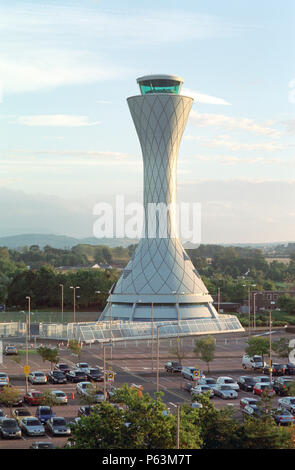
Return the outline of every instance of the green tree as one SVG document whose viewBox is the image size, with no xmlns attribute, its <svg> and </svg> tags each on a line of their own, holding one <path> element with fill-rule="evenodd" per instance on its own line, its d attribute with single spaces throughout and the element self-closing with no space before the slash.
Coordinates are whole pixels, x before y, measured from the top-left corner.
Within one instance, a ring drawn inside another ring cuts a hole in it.
<svg viewBox="0 0 295 470">
<path fill-rule="evenodd" d="M 268 355 L 269 353 L 269 348 L 270 346 L 269 339 L 264 338 L 260 337 L 252 337 L 247 340 L 248 345 L 245 350 L 246 353 L 250 356 L 257 355 L 261 355 L 263 360 L 264 360 L 264 355 Z"/>
<path fill-rule="evenodd" d="M 81 355 L 81 345 L 79 343 L 76 339 L 71 339 L 73 340 L 69 340 L 68 347 L 68 348 L 75 356 L 76 354 L 79 359 Z"/>
<path fill-rule="evenodd" d="M 59 403 L 57 399 L 54 394 L 52 394 L 51 390 L 47 389 L 48 390 L 43 391 L 40 401 L 40 404 L 45 406 L 49 406 L 51 407 L 55 405 L 58 405 Z"/>
<path fill-rule="evenodd" d="M 41 347 L 38 347 L 37 351 L 42 358 L 43 361 L 49 361 L 51 365 L 51 369 L 52 371 L 53 364 L 57 364 L 59 362 L 58 349 L 56 348 L 52 348 L 44 346 L 39 346 Z"/>
<path fill-rule="evenodd" d="M 199 357 L 202 360 L 207 363 L 208 372 L 210 372 L 209 365 L 210 367 L 210 362 L 214 361 L 215 354 L 216 342 L 215 338 L 211 336 L 207 336 L 195 341 L 195 345 L 194 352 L 198 358 Z"/>
<path fill-rule="evenodd" d="M 3 389 L 0 394 L 0 404 L 1 404 L 8 407 L 10 411 L 10 417 L 11 415 L 13 405 L 18 402 L 20 398 L 20 391 L 15 387 L 8 385 L 3 387 Z"/>
<path fill-rule="evenodd" d="M 284 359 L 289 357 L 289 355 L 293 348 L 291 347 L 289 347 L 289 339 L 287 338 L 280 338 L 280 339 L 273 342 L 272 345 L 272 349 L 277 353 L 279 357 Z"/>
</svg>

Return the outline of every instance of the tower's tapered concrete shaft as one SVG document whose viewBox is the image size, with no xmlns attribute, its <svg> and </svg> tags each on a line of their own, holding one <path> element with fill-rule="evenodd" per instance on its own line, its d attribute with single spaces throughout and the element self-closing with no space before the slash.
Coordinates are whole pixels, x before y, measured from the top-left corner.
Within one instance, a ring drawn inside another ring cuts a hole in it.
<svg viewBox="0 0 295 470">
<path fill-rule="evenodd" d="M 185 251 L 177 235 L 173 208 L 176 201 L 176 177 L 178 150 L 193 101 L 193 99 L 179 94 L 183 79 L 169 75 L 153 75 L 137 79 L 142 95 L 127 98 L 129 107 L 141 146 L 144 169 L 144 196 L 145 226 L 144 235 L 137 247 L 135 252 L 114 288 L 101 318 L 103 320 L 108 319 L 111 314 L 113 319 L 123 319 L 135 321 L 150 321 L 153 317 L 154 321 L 201 318 L 214 318 L 218 316 L 212 304 L 213 300 Z M 161 217 L 166 216 L 165 207 L 170 205 L 173 209 L 168 212 L 167 231 L 164 237 L 161 231 Z M 158 204 L 160 208 L 152 218 L 148 210 L 150 204 Z M 152 239 L 149 232 L 153 232 Z"/>
</svg>

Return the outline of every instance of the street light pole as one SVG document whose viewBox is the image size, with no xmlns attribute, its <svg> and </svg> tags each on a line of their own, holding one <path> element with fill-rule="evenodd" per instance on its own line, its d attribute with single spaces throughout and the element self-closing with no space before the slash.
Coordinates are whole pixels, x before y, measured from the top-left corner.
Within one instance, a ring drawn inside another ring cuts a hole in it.
<svg viewBox="0 0 295 470">
<path fill-rule="evenodd" d="M 152 350 L 152 376 L 154 372 L 154 306 L 153 301 L 151 305 L 152 307 L 152 325 L 152 344 L 151 342 Z"/>
<path fill-rule="evenodd" d="M 218 287 L 218 315 L 220 312 L 220 291 L 221 291 L 220 287 Z"/>
<path fill-rule="evenodd" d="M 258 293 L 259 292 L 255 292 L 253 295 L 253 325 L 255 331 L 256 329 L 256 296 Z"/>
<path fill-rule="evenodd" d="M 157 362 L 156 385 L 156 391 L 159 392 L 159 355 L 160 357 L 159 348 L 159 330 L 160 328 L 166 326 L 162 324 L 163 325 L 157 325 Z"/>
<path fill-rule="evenodd" d="M 270 379 L 270 389 L 272 389 L 272 311 L 270 308 L 269 315 L 269 361 Z M 273 305 L 276 303 L 272 301 L 273 302 L 269 302 Z"/>
<path fill-rule="evenodd" d="M 28 301 L 28 312 L 29 318 L 28 316 L 29 320 L 28 330 L 29 342 L 30 340 L 30 326 L 31 320 L 30 322 L 31 310 L 31 300 L 30 296 L 27 296 L 26 298 Z"/>
<path fill-rule="evenodd" d="M 26 366 L 30 365 L 29 364 L 28 346 L 28 317 L 26 314 Z M 28 394 L 28 374 L 26 371 L 25 378 L 25 386 L 26 394 Z"/>
<path fill-rule="evenodd" d="M 62 284 L 60 284 L 61 290 L 61 301 L 62 317 L 62 322 L 63 324 L 64 310 L 64 285 Z"/>
<path fill-rule="evenodd" d="M 77 322 L 76 321 L 76 289 L 77 289 L 81 288 L 79 286 L 73 287 L 75 286 L 70 286 L 71 289 L 73 289 L 73 309 L 74 311 L 73 314 L 74 312 L 73 323 Z"/>
</svg>

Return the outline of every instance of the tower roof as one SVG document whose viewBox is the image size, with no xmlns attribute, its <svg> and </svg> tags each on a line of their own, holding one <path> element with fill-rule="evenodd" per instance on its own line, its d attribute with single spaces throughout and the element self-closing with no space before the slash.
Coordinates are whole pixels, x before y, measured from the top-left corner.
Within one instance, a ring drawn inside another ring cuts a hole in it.
<svg viewBox="0 0 295 470">
<path fill-rule="evenodd" d="M 156 75 L 148 75 L 140 77 L 137 79 L 142 95 L 148 94 L 163 93 L 175 94 L 179 94 L 184 79 L 174 75 L 170 75 L 158 74 Z"/>
</svg>

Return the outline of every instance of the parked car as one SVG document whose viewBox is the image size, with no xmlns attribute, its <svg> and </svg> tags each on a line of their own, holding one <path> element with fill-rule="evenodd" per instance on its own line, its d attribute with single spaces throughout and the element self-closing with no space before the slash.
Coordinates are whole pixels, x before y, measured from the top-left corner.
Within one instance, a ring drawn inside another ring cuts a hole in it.
<svg viewBox="0 0 295 470">
<path fill-rule="evenodd" d="M 245 354 L 242 359 L 242 367 L 245 369 L 258 370 L 263 368 L 265 364 L 262 358 L 262 356 L 258 355 L 248 356 L 250 355 Z"/>
<path fill-rule="evenodd" d="M 91 381 L 99 382 L 104 381 L 104 374 L 100 369 L 94 368 L 89 368 L 85 370 L 86 375 L 88 380 Z"/>
<path fill-rule="evenodd" d="M 214 393 L 213 389 L 206 385 L 197 385 L 193 387 L 192 387 L 190 392 L 192 396 L 196 395 L 198 396 L 204 394 L 209 394 L 209 398 L 213 398 L 214 394 Z"/>
<path fill-rule="evenodd" d="M 287 409 L 283 408 L 279 408 L 274 410 L 273 411 L 272 409 L 271 414 L 275 421 L 277 425 L 293 425 L 294 423 L 294 417 Z"/>
<path fill-rule="evenodd" d="M 295 375 L 295 364 L 291 363 L 287 363 L 286 366 L 285 374 L 288 375 Z"/>
<path fill-rule="evenodd" d="M 55 414 L 54 412 L 50 406 L 45 406 L 39 405 L 37 408 L 35 416 L 39 419 L 41 423 L 45 423 L 50 418 L 55 416 Z"/>
<path fill-rule="evenodd" d="M 67 436 L 71 434 L 71 431 L 69 426 L 68 426 L 64 417 L 53 417 L 48 420 L 47 421 L 45 425 L 46 428 L 49 433 L 55 436 Z"/>
<path fill-rule="evenodd" d="M 43 441 L 45 442 L 33 442 L 31 446 L 30 445 L 30 449 L 55 449 L 55 447 L 53 443 L 48 441 Z"/>
<path fill-rule="evenodd" d="M 232 378 L 231 377 L 221 376 L 222 377 L 218 377 L 216 383 L 219 384 L 230 385 L 231 389 L 234 390 L 238 391 L 239 390 L 239 386 L 237 382 Z"/>
<path fill-rule="evenodd" d="M 18 353 L 18 351 L 16 347 L 12 345 L 9 345 L 4 348 L 4 355 L 17 355 Z"/>
<path fill-rule="evenodd" d="M 191 382 L 186 382 L 184 385 L 184 390 L 189 391 L 187 392 L 191 392 L 191 390 L 193 387 L 193 383 Z"/>
<path fill-rule="evenodd" d="M 213 389 L 213 387 L 217 384 L 216 379 L 208 377 L 204 378 L 201 378 L 197 381 L 198 385 L 206 385 L 211 388 Z"/>
<path fill-rule="evenodd" d="M 80 363 L 76 363 L 75 367 L 77 368 L 75 369 L 79 369 L 84 371 L 90 367 L 88 363 L 84 362 L 78 362 Z"/>
<path fill-rule="evenodd" d="M 23 418 L 28 417 L 32 417 L 32 414 L 29 409 L 25 408 L 20 408 L 12 410 L 12 417 L 16 420 L 19 425 L 20 423 L 20 422 Z"/>
<path fill-rule="evenodd" d="M 252 406 L 257 407 L 259 400 L 254 398 L 250 398 L 246 397 L 247 398 L 241 398 L 240 401 L 240 409 L 245 408 L 245 406 Z"/>
<path fill-rule="evenodd" d="M 170 361 L 166 363 L 165 364 L 165 368 L 166 372 L 173 373 L 180 373 L 182 370 L 182 366 L 180 362 L 176 361 Z"/>
<path fill-rule="evenodd" d="M 271 388 L 270 387 L 270 383 L 256 383 L 254 387 L 253 388 L 253 393 L 257 395 L 261 395 L 263 393 L 267 393 L 268 396 L 272 396 L 275 395 L 275 391 Z"/>
<path fill-rule="evenodd" d="M 64 392 L 60 390 L 54 390 L 50 393 L 55 397 L 57 404 L 63 404 L 67 405 L 68 403 L 68 397 L 65 392 Z"/>
<path fill-rule="evenodd" d="M 24 397 L 24 402 L 29 404 L 32 405 L 40 405 L 42 400 L 42 393 L 38 391 L 30 391 L 32 392 L 28 392 Z"/>
<path fill-rule="evenodd" d="M 199 369 L 192 367 L 182 367 L 181 373 L 182 377 L 188 379 L 192 380 L 196 380 L 194 376 L 194 372 Z M 200 378 L 205 378 L 205 376 L 201 370 L 200 373 Z"/>
<path fill-rule="evenodd" d="M 22 418 L 19 424 L 20 426 L 21 431 L 25 434 L 29 436 L 40 436 L 45 435 L 45 429 L 43 425 L 40 420 L 35 417 L 25 417 L 27 418 Z"/>
<path fill-rule="evenodd" d="M 256 383 L 265 383 L 269 384 L 270 382 L 270 381 L 269 377 L 261 376 L 257 376 L 253 378 L 256 380 Z"/>
<path fill-rule="evenodd" d="M 21 438 L 21 430 L 18 425 L 16 420 L 11 418 L 0 418 L 0 434 L 2 438 Z"/>
<path fill-rule="evenodd" d="M 29 373 L 28 377 L 28 381 L 32 384 L 46 384 L 47 382 L 47 378 L 45 373 L 40 371 L 37 371 Z"/>
<path fill-rule="evenodd" d="M 68 382 L 64 373 L 58 370 L 51 370 L 47 375 L 47 381 L 53 384 L 63 384 Z"/>
<path fill-rule="evenodd" d="M 68 364 L 64 363 L 59 363 L 55 365 L 55 369 L 60 371 L 64 373 L 65 375 L 66 373 L 71 371 L 71 367 Z"/>
<path fill-rule="evenodd" d="M 4 382 L 9 383 L 9 377 L 6 373 L 2 372 L 0 372 L 0 382 L 2 383 Z"/>
<path fill-rule="evenodd" d="M 4 417 L 8 417 L 7 416 L 1 408 L 0 410 L 0 418 Z"/>
<path fill-rule="evenodd" d="M 94 405 L 83 405 L 85 406 L 81 406 L 78 410 L 78 417 L 87 416 L 89 416 L 92 411 L 93 411 L 94 407 Z"/>
<path fill-rule="evenodd" d="M 214 395 L 224 399 L 234 399 L 238 398 L 238 394 L 237 391 L 231 388 L 231 385 L 221 384 L 216 384 L 214 388 L 213 387 Z"/>
<path fill-rule="evenodd" d="M 265 412 L 256 405 L 246 405 L 245 407 L 241 409 L 243 416 L 248 415 L 246 416 L 251 416 L 257 418 L 262 418 L 266 416 Z"/>
<path fill-rule="evenodd" d="M 273 388 L 277 394 L 277 395 L 284 396 L 290 395 L 289 391 L 292 386 L 294 387 L 295 385 L 295 381 L 289 377 L 279 377 L 274 381 L 273 386 Z"/>
<path fill-rule="evenodd" d="M 291 412 L 294 416 L 295 414 L 295 398 L 294 396 L 292 397 L 285 397 L 278 400 L 279 405 L 284 408 Z"/>
<path fill-rule="evenodd" d="M 257 382 L 257 381 L 254 377 L 248 376 L 240 376 L 237 382 L 239 386 L 240 389 L 248 392 L 252 392 L 253 390 L 253 388 Z"/>
<path fill-rule="evenodd" d="M 84 382 L 79 382 L 76 387 L 76 391 L 78 394 L 83 396 L 86 395 L 87 389 L 92 388 L 92 386 L 91 382 L 87 381 L 82 381 Z"/>
<path fill-rule="evenodd" d="M 87 379 L 87 377 L 86 373 L 80 370 L 71 370 L 71 371 L 66 373 L 66 378 L 68 382 L 76 383 L 80 382 L 88 380 Z"/>
<path fill-rule="evenodd" d="M 287 368 L 286 364 L 273 363 L 272 366 L 272 375 L 275 376 L 280 376 L 285 375 L 286 368 Z M 265 366 L 262 370 L 263 373 L 269 375 L 270 373 L 270 368 L 269 366 Z"/>
<path fill-rule="evenodd" d="M 198 409 L 203 408 L 203 405 L 200 403 L 196 401 L 195 401 L 191 403 L 191 407 L 194 409 Z"/>
</svg>

